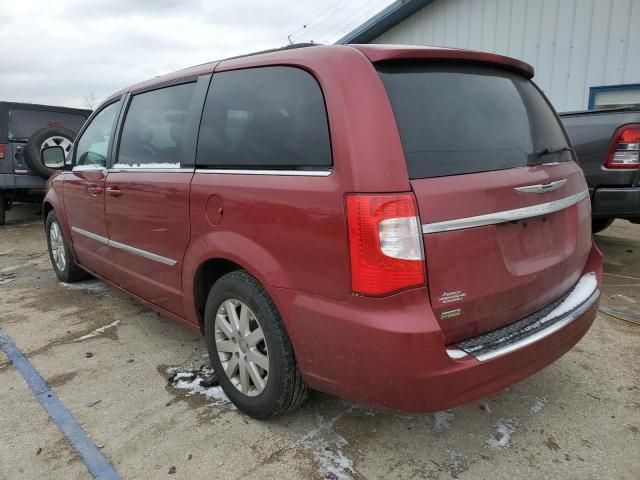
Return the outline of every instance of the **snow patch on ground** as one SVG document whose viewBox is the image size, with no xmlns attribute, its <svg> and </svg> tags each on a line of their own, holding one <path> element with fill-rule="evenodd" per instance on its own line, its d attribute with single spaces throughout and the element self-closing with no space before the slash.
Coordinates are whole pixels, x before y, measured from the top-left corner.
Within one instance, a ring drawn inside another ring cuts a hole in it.
<svg viewBox="0 0 640 480">
<path fill-rule="evenodd" d="M 88 334 L 82 336 L 74 340 L 74 342 L 76 342 L 80 341 L 100 335 L 106 331 L 108 329 L 112 328 L 116 326 L 120 323 L 120 319 L 115 321 L 109 324 L 95 329 Z"/>
<path fill-rule="evenodd" d="M 540 398 L 542 399 L 536 399 L 536 400 L 531 407 L 530 410 L 532 414 L 536 414 L 540 412 L 546 405 L 549 401 L 545 398 Z"/>
<path fill-rule="evenodd" d="M 437 433 L 441 433 L 450 428 L 452 423 L 455 418 L 455 414 L 450 410 L 445 411 L 439 411 L 432 414 L 434 422 L 434 428 Z"/>
<path fill-rule="evenodd" d="M 343 448 L 349 444 L 348 441 L 334 430 L 335 423 L 342 417 L 352 411 L 354 407 L 351 407 L 330 419 L 326 419 L 320 414 L 316 414 L 316 423 L 317 427 L 309 431 L 300 439 L 291 446 L 296 447 L 302 447 L 310 453 L 318 464 L 321 470 L 323 477 L 338 480 L 351 480 L 356 474 L 352 460 L 344 453 Z"/>
<path fill-rule="evenodd" d="M 188 396 L 197 394 L 202 395 L 212 401 L 210 405 L 224 405 L 236 409 L 219 385 L 209 386 L 203 386 L 202 383 L 207 384 L 209 377 L 213 376 L 213 370 L 209 367 L 203 367 L 200 371 L 189 370 L 181 371 L 176 368 L 170 368 L 166 370 L 170 377 L 170 382 L 174 388 L 184 390 Z"/>
<path fill-rule="evenodd" d="M 107 285 L 102 282 L 98 280 L 89 280 L 81 282 L 75 283 L 71 283 L 59 282 L 64 288 L 72 290 L 78 290 L 87 292 L 92 293 L 100 293 L 105 294 L 110 293 L 110 289 Z"/>
<path fill-rule="evenodd" d="M 495 425 L 495 434 L 486 441 L 487 446 L 496 449 L 503 449 L 509 447 L 511 436 L 516 430 L 517 420 L 512 418 L 513 419 L 500 419 Z"/>
</svg>

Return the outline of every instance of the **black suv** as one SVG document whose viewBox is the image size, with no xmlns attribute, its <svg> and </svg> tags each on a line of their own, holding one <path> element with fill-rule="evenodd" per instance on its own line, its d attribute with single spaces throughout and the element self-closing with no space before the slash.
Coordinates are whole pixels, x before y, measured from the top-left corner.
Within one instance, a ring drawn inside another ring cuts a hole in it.
<svg viewBox="0 0 640 480">
<path fill-rule="evenodd" d="M 91 113 L 89 110 L 23 103 L 0 102 L 0 225 L 4 225 L 6 212 L 14 201 L 28 201 L 32 199 L 34 191 L 44 189 L 46 180 L 53 173 L 41 160 L 41 150 L 46 147 L 58 145 L 68 152 L 77 133 Z"/>
</svg>

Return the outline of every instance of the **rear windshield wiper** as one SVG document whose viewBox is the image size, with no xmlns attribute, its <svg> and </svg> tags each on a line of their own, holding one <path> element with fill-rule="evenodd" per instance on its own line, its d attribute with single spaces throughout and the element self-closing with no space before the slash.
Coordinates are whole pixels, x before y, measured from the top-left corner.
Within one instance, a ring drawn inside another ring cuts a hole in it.
<svg viewBox="0 0 640 480">
<path fill-rule="evenodd" d="M 538 157 L 546 156 L 547 155 L 565 152 L 569 152 L 572 150 L 568 147 L 565 146 L 561 147 L 547 147 L 541 150 L 536 152 L 535 155 Z"/>
</svg>

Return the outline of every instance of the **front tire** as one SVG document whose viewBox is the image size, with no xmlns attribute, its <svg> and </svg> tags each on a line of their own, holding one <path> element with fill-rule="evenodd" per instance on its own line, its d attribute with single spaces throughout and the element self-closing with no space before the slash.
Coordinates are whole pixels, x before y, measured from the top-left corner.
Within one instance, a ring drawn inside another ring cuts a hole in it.
<svg viewBox="0 0 640 480">
<path fill-rule="evenodd" d="M 296 363 L 292 346 L 277 308 L 260 283 L 244 270 L 229 273 L 218 280 L 211 289 L 205 306 L 205 336 L 211 363 L 225 393 L 238 409 L 257 419 L 272 418 L 296 410 L 308 397 L 309 389 L 302 379 Z"/>
<path fill-rule="evenodd" d="M 61 282 L 68 283 L 74 283 L 88 278 L 89 274 L 84 271 L 74 262 L 70 252 L 67 240 L 66 240 L 60 223 L 55 213 L 52 211 L 48 214 L 45 225 L 49 256 L 56 275 Z"/>
</svg>

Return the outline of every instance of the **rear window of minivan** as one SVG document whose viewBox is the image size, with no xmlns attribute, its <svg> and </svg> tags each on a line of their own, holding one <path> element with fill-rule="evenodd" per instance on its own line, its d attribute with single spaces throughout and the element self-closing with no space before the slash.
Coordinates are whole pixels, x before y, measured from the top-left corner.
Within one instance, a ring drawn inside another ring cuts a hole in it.
<svg viewBox="0 0 640 480">
<path fill-rule="evenodd" d="M 489 171 L 571 160 L 572 156 L 566 137 L 553 110 L 533 83 L 517 73 L 492 66 L 417 62 L 397 62 L 376 65 L 389 97 L 399 130 L 410 179 L 418 179 Z"/>
</svg>

